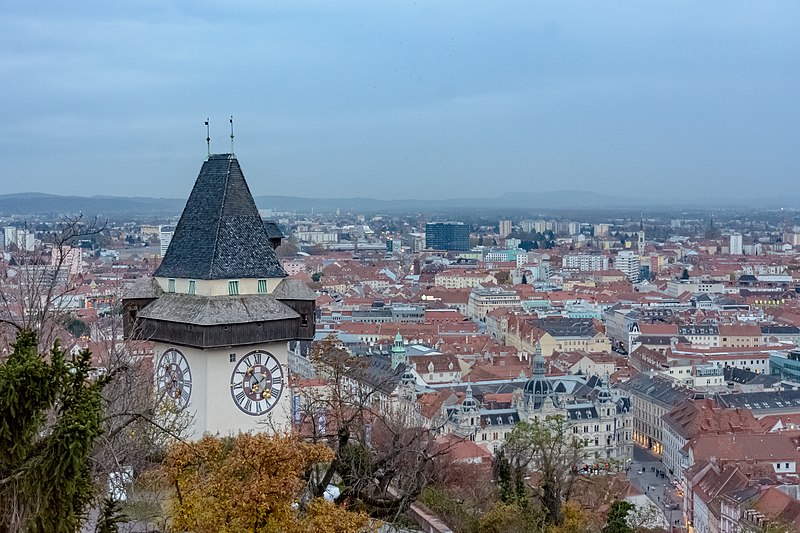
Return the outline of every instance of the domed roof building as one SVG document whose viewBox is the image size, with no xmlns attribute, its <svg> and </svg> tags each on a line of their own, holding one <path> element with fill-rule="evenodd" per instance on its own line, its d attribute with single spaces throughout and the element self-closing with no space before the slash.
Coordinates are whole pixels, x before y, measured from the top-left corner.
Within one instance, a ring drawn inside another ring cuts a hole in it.
<svg viewBox="0 0 800 533">
<path fill-rule="evenodd" d="M 555 391 L 556 386 L 551 379 L 546 376 L 545 361 L 539 345 L 537 344 L 536 352 L 533 358 L 533 369 L 531 378 L 525 384 L 523 388 L 523 408 L 528 411 L 533 410 L 539 410 L 547 406 L 558 407 L 560 403 L 558 396 Z"/>
</svg>

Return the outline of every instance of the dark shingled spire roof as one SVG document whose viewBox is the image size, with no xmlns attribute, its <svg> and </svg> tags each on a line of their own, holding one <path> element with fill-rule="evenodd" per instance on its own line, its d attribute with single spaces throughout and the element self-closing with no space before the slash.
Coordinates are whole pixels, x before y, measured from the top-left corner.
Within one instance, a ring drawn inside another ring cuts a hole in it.
<svg viewBox="0 0 800 533">
<path fill-rule="evenodd" d="M 287 275 L 281 266 L 270 243 L 269 235 L 261 218 L 237 160 L 232 154 L 210 155 L 204 163 L 176 228 L 168 250 L 161 264 L 155 273 L 156 277 L 202 279 L 279 278 Z"/>
</svg>

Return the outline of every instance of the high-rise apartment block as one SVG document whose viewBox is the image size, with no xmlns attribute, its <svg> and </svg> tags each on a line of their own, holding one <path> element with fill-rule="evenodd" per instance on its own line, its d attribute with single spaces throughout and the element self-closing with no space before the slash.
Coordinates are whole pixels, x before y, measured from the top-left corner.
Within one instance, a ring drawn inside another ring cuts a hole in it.
<svg viewBox="0 0 800 533">
<path fill-rule="evenodd" d="M 609 257 L 597 254 L 570 254 L 563 257 L 562 268 L 568 270 L 575 270 L 585 272 L 609 270 Z"/>
<path fill-rule="evenodd" d="M 594 237 L 607 237 L 611 228 L 611 224 L 599 223 L 593 225 L 594 231 Z"/>
<path fill-rule="evenodd" d="M 160 225 L 159 228 L 160 252 L 160 256 L 163 257 L 165 256 L 170 244 L 175 230 L 175 226 L 169 225 Z"/>
<path fill-rule="evenodd" d="M 36 241 L 34 232 L 23 229 L 19 229 L 13 226 L 8 226 L 3 228 L 3 241 L 5 249 L 8 250 L 15 246 L 18 251 L 33 251 L 35 247 Z"/>
<path fill-rule="evenodd" d="M 730 240 L 729 251 L 731 255 L 742 255 L 743 253 L 742 235 L 738 233 L 732 233 L 730 236 Z"/>
<path fill-rule="evenodd" d="M 506 238 L 511 234 L 512 230 L 512 222 L 509 220 L 500 220 L 499 225 L 499 236 L 502 238 Z"/>
<path fill-rule="evenodd" d="M 635 283 L 639 281 L 640 271 L 640 257 L 632 251 L 628 250 L 625 250 L 618 253 L 614 261 L 614 267 L 624 273 L 629 280 Z"/>
</svg>

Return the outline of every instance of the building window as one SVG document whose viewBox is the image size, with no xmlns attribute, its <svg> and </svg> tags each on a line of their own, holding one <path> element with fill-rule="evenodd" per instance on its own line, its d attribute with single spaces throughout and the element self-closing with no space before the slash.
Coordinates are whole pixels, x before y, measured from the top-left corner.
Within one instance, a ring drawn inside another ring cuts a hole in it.
<svg viewBox="0 0 800 533">
<path fill-rule="evenodd" d="M 259 279 L 258 282 L 257 291 L 259 294 L 263 294 L 267 293 L 267 280 L 265 279 Z"/>
<path fill-rule="evenodd" d="M 238 295 L 239 293 L 239 281 L 237 280 L 231 280 L 228 285 L 229 289 L 229 295 Z"/>
<path fill-rule="evenodd" d="M 236 362 L 236 354 L 234 353 L 230 353 L 229 356 L 229 361 L 233 363 L 234 362 Z"/>
<path fill-rule="evenodd" d="M 196 294 L 196 281 L 194 280 L 189 280 L 188 285 L 188 294 L 192 294 L 192 295 Z"/>
<path fill-rule="evenodd" d="M 301 327 L 306 327 L 309 325 L 308 314 L 306 313 L 302 313 L 301 316 Z"/>
<path fill-rule="evenodd" d="M 168 279 L 168 292 L 170 293 L 174 293 L 175 291 L 175 279 Z"/>
</svg>

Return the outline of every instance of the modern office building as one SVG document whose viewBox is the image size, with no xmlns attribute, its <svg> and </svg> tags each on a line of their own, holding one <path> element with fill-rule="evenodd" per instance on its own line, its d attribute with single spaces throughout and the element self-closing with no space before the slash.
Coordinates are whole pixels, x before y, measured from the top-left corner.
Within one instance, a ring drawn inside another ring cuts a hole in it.
<svg viewBox="0 0 800 533">
<path fill-rule="evenodd" d="M 470 249 L 470 227 L 464 223 L 456 222 L 444 222 L 442 223 L 428 223 L 426 226 L 426 248 L 434 250 L 444 250 L 448 251 L 455 250 L 461 251 Z"/>
</svg>

